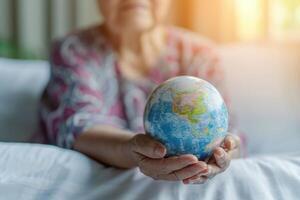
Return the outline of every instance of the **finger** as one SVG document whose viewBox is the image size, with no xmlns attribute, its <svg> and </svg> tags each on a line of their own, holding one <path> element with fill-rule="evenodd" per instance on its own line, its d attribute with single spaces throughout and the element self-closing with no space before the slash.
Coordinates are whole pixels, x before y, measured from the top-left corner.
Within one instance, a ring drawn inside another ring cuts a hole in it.
<svg viewBox="0 0 300 200">
<path fill-rule="evenodd" d="M 172 172 L 186 167 L 193 164 L 197 163 L 198 161 L 197 157 L 196 157 L 192 155 L 184 155 L 180 156 L 175 156 L 167 158 L 159 159 L 153 159 L 147 158 L 141 159 L 139 163 L 138 164 L 142 172 L 146 174 L 147 175 L 153 176 L 153 174 L 168 174 L 172 173 Z"/>
<path fill-rule="evenodd" d="M 236 149 L 239 145 L 240 141 L 239 143 L 239 137 L 235 135 L 231 134 L 229 134 L 225 137 L 224 142 L 224 144 L 223 145 L 226 150 L 231 150 Z"/>
<path fill-rule="evenodd" d="M 200 173 L 202 173 L 203 174 L 208 172 L 208 168 L 206 163 L 201 161 L 198 162 L 198 163 L 191 165 L 179 170 L 173 172 L 177 178 L 177 180 L 183 180 L 194 176 Z"/>
<path fill-rule="evenodd" d="M 210 179 L 214 177 L 216 175 L 222 172 L 222 169 L 215 164 L 209 164 L 208 167 L 208 171 L 207 175 L 204 176 L 208 178 Z"/>
<path fill-rule="evenodd" d="M 205 174 L 209 171 L 208 170 L 206 163 L 199 161 L 198 163 L 194 164 L 180 170 L 172 172 L 169 174 L 161 174 L 157 175 L 157 179 L 171 181 L 177 181 L 186 179 L 194 176 L 198 174 Z"/>
<path fill-rule="evenodd" d="M 230 157 L 228 153 L 223 149 L 219 147 L 217 147 L 214 151 L 214 153 L 215 161 L 218 166 L 219 167 L 224 171 L 229 165 L 230 161 Z"/>
<path fill-rule="evenodd" d="M 151 177 L 155 180 L 159 180 L 172 181 L 178 181 L 178 178 L 175 173 L 170 173 L 172 174 L 158 174 Z"/>
<path fill-rule="evenodd" d="M 141 154 L 150 158 L 162 158 L 165 156 L 166 152 L 166 148 L 160 143 L 150 137 L 150 136 L 142 134 L 138 134 L 140 135 L 136 135 L 133 139 L 132 146 L 132 150 L 136 152 L 137 153 Z"/>
<path fill-rule="evenodd" d="M 186 184 L 201 184 L 205 183 L 208 179 L 207 177 L 203 176 L 203 174 L 200 174 L 196 175 L 190 178 L 183 180 L 183 183 Z"/>
<path fill-rule="evenodd" d="M 189 183 L 192 184 L 205 184 L 203 183 L 207 182 L 208 178 L 206 177 L 201 177 L 198 179 L 194 180 Z"/>
</svg>

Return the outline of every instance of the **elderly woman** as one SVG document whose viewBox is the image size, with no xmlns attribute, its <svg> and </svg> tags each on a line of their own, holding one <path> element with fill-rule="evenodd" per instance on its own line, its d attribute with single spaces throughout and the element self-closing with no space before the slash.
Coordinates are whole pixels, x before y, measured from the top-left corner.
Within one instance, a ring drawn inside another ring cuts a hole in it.
<svg viewBox="0 0 300 200">
<path fill-rule="evenodd" d="M 41 113 L 46 142 L 79 151 L 107 165 L 122 168 L 138 167 L 146 175 L 158 180 L 181 181 L 185 183 L 202 183 L 211 177 L 223 171 L 228 167 L 230 160 L 239 150 L 239 139 L 231 134 L 227 136 L 222 146 L 215 149 L 212 158 L 207 162 L 199 161 L 194 155 L 184 155 L 165 158 L 166 150 L 163 145 L 144 134 L 142 119 L 144 107 L 147 96 L 156 85 L 174 76 L 181 75 L 190 75 L 199 77 L 210 81 L 220 89 L 222 85 L 222 76 L 218 64 L 218 58 L 208 42 L 197 35 L 178 28 L 167 26 L 164 22 L 167 12 L 169 0 L 98 0 L 98 4 L 104 19 L 104 24 L 71 34 L 56 42 L 53 48 L 50 60 L 52 69 L 51 74 L 51 79 L 46 89 L 42 104 Z"/>
</svg>

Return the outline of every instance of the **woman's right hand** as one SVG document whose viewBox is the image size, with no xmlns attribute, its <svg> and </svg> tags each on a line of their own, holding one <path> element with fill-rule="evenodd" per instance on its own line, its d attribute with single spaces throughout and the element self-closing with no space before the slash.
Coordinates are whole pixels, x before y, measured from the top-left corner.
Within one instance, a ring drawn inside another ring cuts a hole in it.
<svg viewBox="0 0 300 200">
<path fill-rule="evenodd" d="M 208 172 L 207 163 L 198 160 L 196 156 L 191 155 L 171 156 L 173 157 L 163 158 L 166 154 L 166 148 L 160 143 L 153 139 L 149 136 L 144 134 L 138 134 L 133 137 L 127 144 L 127 148 L 130 152 L 129 154 L 139 168 L 141 172 L 150 177 L 156 180 L 182 181 L 191 177 L 198 174 L 202 175 L 206 175 Z M 204 183 L 206 181 L 204 177 L 202 178 Z"/>
</svg>

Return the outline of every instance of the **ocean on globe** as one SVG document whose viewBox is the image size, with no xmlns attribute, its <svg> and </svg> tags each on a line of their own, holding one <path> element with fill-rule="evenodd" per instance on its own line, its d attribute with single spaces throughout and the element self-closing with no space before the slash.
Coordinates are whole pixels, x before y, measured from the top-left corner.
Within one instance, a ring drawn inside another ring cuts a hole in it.
<svg viewBox="0 0 300 200">
<path fill-rule="evenodd" d="M 206 81 L 192 76 L 179 76 L 170 79 L 156 87 L 149 97 L 145 108 L 144 117 L 144 126 L 146 133 L 151 135 L 155 139 L 163 144 L 167 149 L 167 156 L 187 154 L 192 154 L 198 157 L 198 159 L 203 160 L 211 155 L 214 148 L 221 144 L 228 129 L 228 112 L 225 104 L 220 94 L 214 86 Z"/>
</svg>

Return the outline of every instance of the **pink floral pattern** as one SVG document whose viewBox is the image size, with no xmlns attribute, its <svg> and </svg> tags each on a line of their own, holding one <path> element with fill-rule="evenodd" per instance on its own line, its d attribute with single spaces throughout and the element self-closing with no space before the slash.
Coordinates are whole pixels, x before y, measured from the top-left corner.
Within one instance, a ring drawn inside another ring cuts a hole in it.
<svg viewBox="0 0 300 200">
<path fill-rule="evenodd" d="M 170 27 L 168 29 L 166 49 L 159 59 L 149 75 L 143 82 L 139 82 L 126 79 L 120 71 L 117 57 L 112 48 L 100 31 L 99 27 L 94 27 L 89 29 L 73 33 L 58 41 L 54 44 L 50 58 L 51 66 L 51 76 L 50 81 L 45 91 L 41 107 L 41 118 L 45 142 L 67 148 L 71 148 L 76 137 L 90 127 L 97 125 L 108 125 L 137 132 L 144 132 L 142 120 L 145 103 L 148 95 L 156 85 L 174 76 L 181 75 L 193 75 L 209 81 L 215 85 L 222 93 L 223 89 L 223 74 L 219 66 L 219 62 L 218 57 L 210 43 L 196 35 L 181 29 Z"/>
</svg>

